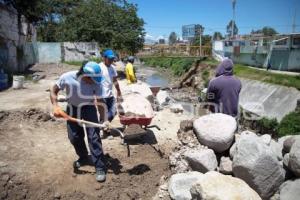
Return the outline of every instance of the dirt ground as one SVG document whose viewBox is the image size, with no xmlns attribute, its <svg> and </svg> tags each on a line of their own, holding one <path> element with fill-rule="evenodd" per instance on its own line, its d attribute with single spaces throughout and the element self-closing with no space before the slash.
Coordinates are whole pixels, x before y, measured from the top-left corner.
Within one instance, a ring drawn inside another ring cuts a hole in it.
<svg viewBox="0 0 300 200">
<path fill-rule="evenodd" d="M 158 125 L 161 130 L 151 129 L 143 138 L 129 142 L 130 156 L 129 158 L 127 146 L 121 144 L 121 140 L 117 135 L 103 140 L 103 144 L 107 159 L 108 173 L 106 183 L 96 183 L 94 175 L 94 169 L 92 165 L 83 167 L 79 170 L 73 171 L 72 162 L 77 159 L 75 152 L 67 137 L 65 122 L 52 119 L 48 112 L 51 110 L 48 87 L 55 82 L 59 75 L 75 67 L 64 65 L 37 65 L 32 68 L 32 73 L 47 76 L 37 83 L 27 82 L 23 90 L 8 90 L 0 93 L 0 199 L 127 199 L 151 199 L 156 193 L 163 178 L 170 175 L 168 160 L 168 155 L 177 142 L 177 131 L 181 120 L 189 118 L 190 116 L 174 114 L 167 109 L 157 113 L 153 120 L 153 124 Z M 117 117 L 112 124 L 116 127 L 121 127 Z"/>
</svg>

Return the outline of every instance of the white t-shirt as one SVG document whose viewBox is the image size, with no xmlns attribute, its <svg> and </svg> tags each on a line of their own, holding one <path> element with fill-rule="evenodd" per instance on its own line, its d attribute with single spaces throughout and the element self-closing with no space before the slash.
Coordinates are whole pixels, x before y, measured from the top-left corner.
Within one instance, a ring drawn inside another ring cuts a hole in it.
<svg viewBox="0 0 300 200">
<path fill-rule="evenodd" d="M 102 92 L 103 92 L 102 94 L 104 98 L 112 97 L 113 95 L 112 88 L 113 90 L 113 78 L 116 77 L 117 77 L 117 72 L 113 65 L 112 65 L 109 67 L 107 67 L 103 62 L 99 63 L 99 64 L 101 68 L 102 74 L 105 79 L 102 83 L 102 88 L 103 88 Z"/>
</svg>

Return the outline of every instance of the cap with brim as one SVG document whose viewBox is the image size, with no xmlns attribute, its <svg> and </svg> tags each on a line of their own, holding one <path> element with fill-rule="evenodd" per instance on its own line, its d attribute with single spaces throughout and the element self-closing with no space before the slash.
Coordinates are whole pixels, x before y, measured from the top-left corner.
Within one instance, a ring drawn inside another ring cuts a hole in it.
<svg viewBox="0 0 300 200">
<path fill-rule="evenodd" d="M 114 52 L 110 49 L 109 49 L 105 51 L 104 50 L 103 56 L 109 59 L 114 59 L 116 57 Z"/>
<path fill-rule="evenodd" d="M 83 70 L 84 74 L 92 79 L 96 84 L 100 84 L 104 81 L 104 77 L 102 75 L 100 66 L 95 62 L 87 62 L 83 68 Z"/>
</svg>

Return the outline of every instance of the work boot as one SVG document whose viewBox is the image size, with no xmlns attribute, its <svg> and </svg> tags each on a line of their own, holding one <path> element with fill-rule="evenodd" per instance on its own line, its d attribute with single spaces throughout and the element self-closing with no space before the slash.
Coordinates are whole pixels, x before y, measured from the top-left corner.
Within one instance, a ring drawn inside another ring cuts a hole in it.
<svg viewBox="0 0 300 200">
<path fill-rule="evenodd" d="M 78 169 L 83 166 L 88 164 L 89 162 L 89 158 L 88 157 L 85 157 L 81 158 L 77 159 L 79 160 L 74 161 L 73 166 L 73 167 Z"/>
<path fill-rule="evenodd" d="M 96 173 L 96 180 L 99 182 L 104 182 L 106 179 L 106 174 L 104 170 L 98 170 L 97 168 Z"/>
</svg>

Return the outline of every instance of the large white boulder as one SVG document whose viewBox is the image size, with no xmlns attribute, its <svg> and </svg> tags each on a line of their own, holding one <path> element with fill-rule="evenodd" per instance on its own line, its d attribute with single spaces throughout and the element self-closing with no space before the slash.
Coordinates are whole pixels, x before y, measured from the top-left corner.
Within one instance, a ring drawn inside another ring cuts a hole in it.
<svg viewBox="0 0 300 200">
<path fill-rule="evenodd" d="M 297 179 L 293 181 L 288 181 L 283 183 L 280 187 L 280 200 L 295 200 L 300 198 L 300 179 Z"/>
<path fill-rule="evenodd" d="M 119 83 L 120 87 L 121 90 L 123 95 L 134 93 L 138 93 L 139 94 L 148 100 L 152 103 L 153 101 L 153 97 L 152 92 L 149 85 L 148 84 L 144 82 L 138 81 L 138 83 L 130 84 L 126 84 L 128 83 L 124 81 L 120 81 Z"/>
<path fill-rule="evenodd" d="M 203 149 L 199 150 L 190 150 L 185 152 L 184 156 L 187 161 L 189 164 L 189 165 L 193 170 L 205 173 L 208 171 L 212 171 L 216 169 L 218 165 L 218 163 L 214 151 L 210 149 Z"/>
<path fill-rule="evenodd" d="M 250 186 L 264 199 L 269 199 L 278 189 L 282 182 L 283 183 L 285 174 L 282 166 L 277 157 L 268 145 L 261 140 L 261 138 L 251 134 L 242 134 L 239 140 L 237 141 L 235 153 L 233 157 L 233 174 L 238 178 L 243 180 Z"/>
<path fill-rule="evenodd" d="M 197 182 L 200 181 L 203 175 L 202 173 L 198 172 L 188 172 L 186 173 L 181 173 L 172 175 L 169 181 L 168 190 L 170 195 L 172 199 L 179 200 L 188 200 L 192 199 L 190 192 L 191 187 Z"/>
<path fill-rule="evenodd" d="M 270 147 L 272 151 L 277 157 L 277 158 L 279 161 L 283 160 L 282 149 L 283 149 L 283 145 L 280 145 L 279 143 L 272 139 L 269 144 Z"/>
<path fill-rule="evenodd" d="M 289 155 L 289 161 L 288 168 L 298 177 L 300 177 L 300 138 L 298 137 L 297 137 L 291 148 Z"/>
<path fill-rule="evenodd" d="M 119 111 L 122 110 L 122 113 L 127 114 L 129 113 L 133 115 L 134 114 L 141 116 L 149 117 L 153 117 L 154 113 L 151 104 L 146 98 L 139 94 L 135 93 L 129 93 L 131 94 L 123 95 L 123 101 L 119 107 Z"/>
<path fill-rule="evenodd" d="M 231 116 L 225 114 L 219 113 L 214 113 L 216 114 L 211 114 L 200 117 L 193 122 L 193 126 L 196 133 L 198 137 L 200 143 L 209 147 L 217 152 L 222 152 L 228 149 L 231 145 L 234 138 L 234 133 L 236 129 L 237 125 L 235 119 Z"/>
<path fill-rule="evenodd" d="M 205 174 L 201 179 L 201 181 L 197 182 L 191 189 L 192 199 L 215 200 L 259 200 L 261 199 L 257 193 L 246 184 L 243 180 L 226 175 L 213 171 L 212 171 Z"/>
</svg>

